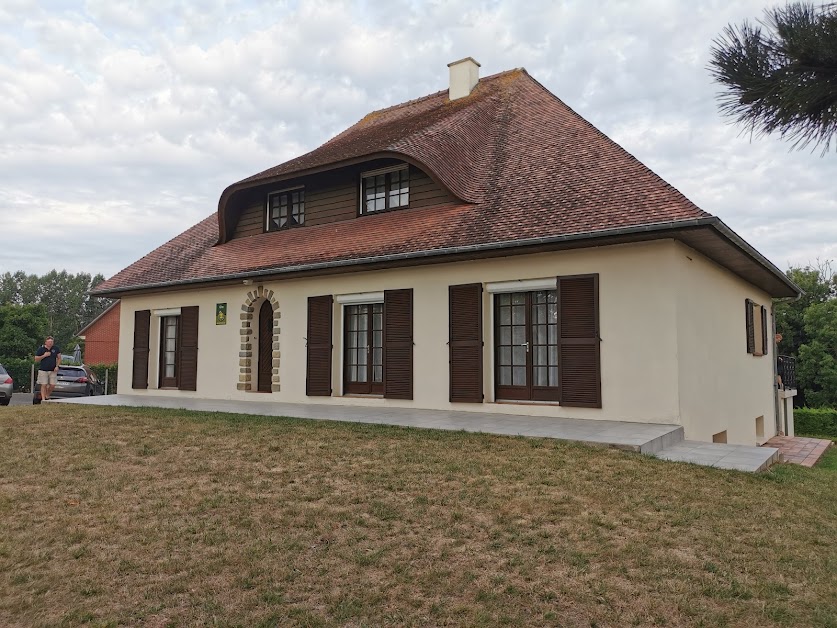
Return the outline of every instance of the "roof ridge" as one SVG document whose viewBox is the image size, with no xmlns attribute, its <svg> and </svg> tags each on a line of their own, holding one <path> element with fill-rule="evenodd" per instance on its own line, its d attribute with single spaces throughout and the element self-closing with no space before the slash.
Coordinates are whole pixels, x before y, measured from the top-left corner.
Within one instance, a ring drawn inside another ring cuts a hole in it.
<svg viewBox="0 0 837 628">
<path fill-rule="evenodd" d="M 430 94 L 394 105 L 380 109 L 368 112 L 359 122 L 361 122 L 372 116 L 376 117 L 381 114 L 395 110 L 404 107 L 411 106 L 442 95 L 450 91 L 447 88 Z M 496 73 L 479 79 L 477 86 L 485 82 L 492 81 L 506 75 L 518 72 L 528 73 L 525 68 L 519 67 Z"/>
</svg>

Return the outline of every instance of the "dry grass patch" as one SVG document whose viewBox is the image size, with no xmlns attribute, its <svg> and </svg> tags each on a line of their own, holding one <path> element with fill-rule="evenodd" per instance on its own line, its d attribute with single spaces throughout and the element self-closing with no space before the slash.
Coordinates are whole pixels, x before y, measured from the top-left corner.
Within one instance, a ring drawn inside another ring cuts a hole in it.
<svg viewBox="0 0 837 628">
<path fill-rule="evenodd" d="M 837 473 L 833 465 L 810 469 L 784 465 L 762 476 L 668 463 L 636 455 L 540 440 L 232 415 L 51 405 L 2 409 L 0 413 L 0 625 L 372 625 L 793 625 L 837 625 L 837 551 Z"/>
</svg>

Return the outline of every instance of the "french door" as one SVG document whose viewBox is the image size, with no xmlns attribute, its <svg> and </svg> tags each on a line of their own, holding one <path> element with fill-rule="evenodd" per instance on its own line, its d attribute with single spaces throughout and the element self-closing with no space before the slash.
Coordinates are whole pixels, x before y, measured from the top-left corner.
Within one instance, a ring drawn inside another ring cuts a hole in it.
<svg viewBox="0 0 837 628">
<path fill-rule="evenodd" d="M 179 352 L 180 316 L 161 317 L 160 351 L 159 388 L 179 388 L 179 365 L 178 356 Z"/>
<path fill-rule="evenodd" d="M 559 362 L 558 293 L 556 289 L 539 291 L 496 294 L 494 298 L 495 344 L 495 397 L 499 400 L 531 400 L 560 401 Z"/>
<path fill-rule="evenodd" d="M 350 305 L 345 306 L 345 327 L 344 392 L 352 394 L 384 394 L 383 371 L 383 302 L 372 304 Z"/>
</svg>

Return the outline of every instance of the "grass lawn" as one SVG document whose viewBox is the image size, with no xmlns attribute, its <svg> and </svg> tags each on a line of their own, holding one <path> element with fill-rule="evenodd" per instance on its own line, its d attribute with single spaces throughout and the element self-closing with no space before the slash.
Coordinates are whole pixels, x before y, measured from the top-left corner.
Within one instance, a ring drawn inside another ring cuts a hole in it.
<svg viewBox="0 0 837 628">
<path fill-rule="evenodd" d="M 6 408 L 0 410 L 0 625 L 263 625 L 571 625 L 837 626 L 837 447 L 818 468 L 781 465 L 762 476 L 672 463 L 636 455 L 545 440 L 179 411 L 52 405 Z"/>
</svg>

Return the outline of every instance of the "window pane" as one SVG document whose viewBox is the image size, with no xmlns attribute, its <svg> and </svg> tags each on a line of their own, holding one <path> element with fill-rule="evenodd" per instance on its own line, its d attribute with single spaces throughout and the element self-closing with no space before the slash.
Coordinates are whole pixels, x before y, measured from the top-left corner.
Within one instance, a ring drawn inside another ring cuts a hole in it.
<svg viewBox="0 0 837 628">
<path fill-rule="evenodd" d="M 367 375 L 367 371 L 368 371 L 367 367 L 364 363 L 363 365 L 358 366 L 358 382 L 368 382 Z M 364 360 L 365 362 L 365 357 Z"/>
<path fill-rule="evenodd" d="M 534 367 L 533 372 L 534 386 L 548 386 L 548 378 L 547 369 L 544 367 Z"/>
<path fill-rule="evenodd" d="M 500 365 L 511 365 L 511 347 L 500 347 L 498 357 Z"/>
<path fill-rule="evenodd" d="M 513 332 L 513 344 L 520 345 L 526 342 L 526 331 L 524 326 L 515 326 L 512 328 Z"/>
<path fill-rule="evenodd" d="M 515 366 L 522 365 L 526 365 L 526 359 L 527 351 L 525 346 L 514 346 L 512 355 L 513 359 L 513 363 Z"/>
<path fill-rule="evenodd" d="M 373 365 L 382 365 L 382 348 L 378 347 L 373 349 Z"/>
<path fill-rule="evenodd" d="M 547 345 L 547 325 L 539 325 L 535 328 L 534 339 L 535 344 L 542 345 Z"/>
<path fill-rule="evenodd" d="M 511 322 L 511 307 L 500 307 L 500 325 L 509 325 Z"/>
<path fill-rule="evenodd" d="M 511 342 L 512 335 L 510 327 L 500 327 L 500 344 L 509 345 Z"/>
<path fill-rule="evenodd" d="M 513 305 L 525 305 L 525 293 L 512 293 L 512 301 Z"/>
<path fill-rule="evenodd" d="M 508 294 L 501 294 L 499 295 L 498 296 L 498 301 L 497 301 L 499 305 L 510 305 L 511 301 L 511 296 Z"/>
<path fill-rule="evenodd" d="M 382 347 L 382 331 L 373 331 L 373 345 L 376 349 L 374 350 L 379 350 L 380 347 Z"/>
<path fill-rule="evenodd" d="M 537 366 L 547 366 L 547 348 L 545 347 L 539 346 L 534 348 L 534 360 L 533 364 Z"/>
<path fill-rule="evenodd" d="M 549 344 L 557 344 L 558 340 L 558 336 L 557 325 L 548 325 L 548 338 Z"/>
<path fill-rule="evenodd" d="M 499 368 L 499 381 L 500 385 L 511 385 L 512 376 L 511 375 L 511 366 L 504 366 Z"/>
<path fill-rule="evenodd" d="M 165 368 L 165 377 L 168 378 L 172 378 L 175 376 L 174 371 L 174 365 L 172 364 L 167 364 Z"/>
<path fill-rule="evenodd" d="M 349 381 L 353 382 L 357 382 L 357 367 L 353 365 L 349 367 Z"/>
<path fill-rule="evenodd" d="M 523 366 L 513 366 L 513 380 L 512 385 L 517 386 L 526 386 L 526 368 Z"/>
<path fill-rule="evenodd" d="M 554 387 L 558 387 L 558 370 L 557 366 L 550 366 L 548 370 L 549 374 L 549 381 L 548 385 Z"/>
<path fill-rule="evenodd" d="M 548 350 L 548 358 L 550 366 L 557 366 L 558 362 L 558 350 L 557 346 L 550 346 Z"/>
<path fill-rule="evenodd" d="M 522 325 L 525 321 L 525 310 L 524 306 L 515 305 L 512 309 L 513 309 L 513 315 L 512 322 L 517 325 Z"/>
<path fill-rule="evenodd" d="M 377 383 L 381 383 L 383 381 L 382 376 L 382 366 L 378 365 L 373 367 L 373 381 Z"/>
</svg>

